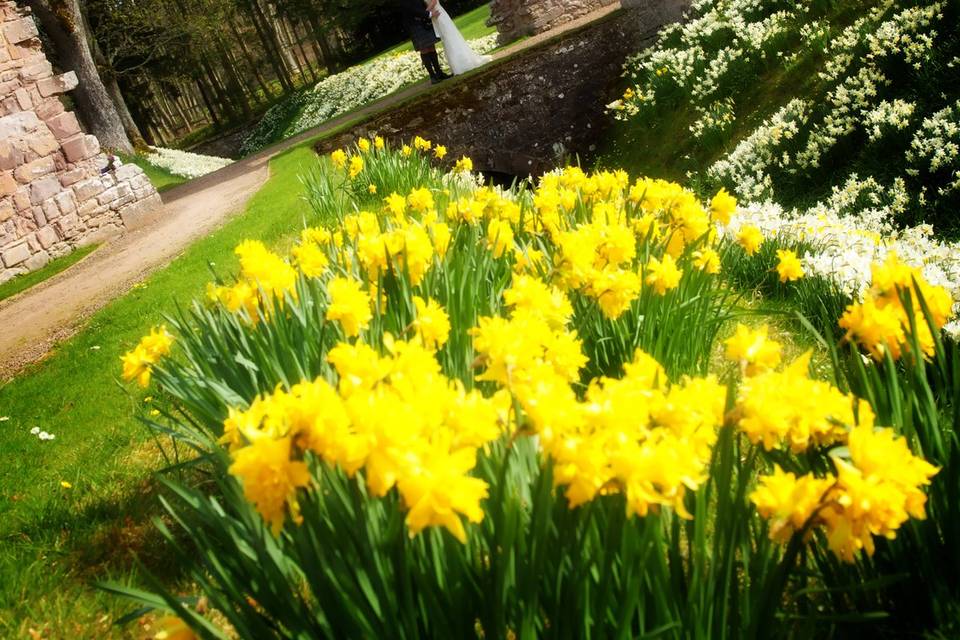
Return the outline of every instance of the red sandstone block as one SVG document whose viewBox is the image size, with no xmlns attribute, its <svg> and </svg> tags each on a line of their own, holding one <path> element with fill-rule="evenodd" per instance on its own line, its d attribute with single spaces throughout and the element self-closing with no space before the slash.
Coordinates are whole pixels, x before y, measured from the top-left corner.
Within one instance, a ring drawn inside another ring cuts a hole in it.
<svg viewBox="0 0 960 640">
<path fill-rule="evenodd" d="M 45 120 L 48 127 L 55 137 L 59 140 L 64 140 L 80 132 L 81 130 L 76 116 L 71 112 L 65 111 Z"/>
<path fill-rule="evenodd" d="M 40 79 L 36 85 L 40 95 L 46 98 L 55 95 L 64 93 L 73 89 L 77 86 L 78 80 L 75 72 L 71 71 L 61 75 L 53 77 Z"/>
<path fill-rule="evenodd" d="M 38 227 L 46 226 L 48 222 L 48 218 L 45 209 L 50 209 L 47 202 L 41 207 L 34 207 L 32 211 L 34 221 Z M 52 211 L 58 214 L 59 212 L 55 204 L 52 207 Z"/>
<path fill-rule="evenodd" d="M 61 183 L 64 187 L 68 187 L 82 180 L 85 176 L 85 171 L 79 167 L 65 172 L 60 175 L 60 179 Z"/>
<path fill-rule="evenodd" d="M 38 36 L 38 31 L 36 25 L 32 19 L 26 17 L 15 21 L 7 23 L 3 28 L 3 33 L 6 40 L 12 44 L 16 44 L 34 38 Z"/>
<path fill-rule="evenodd" d="M 46 251 L 40 250 L 23 263 L 23 266 L 29 271 L 33 271 L 43 267 L 50 261 L 50 256 Z"/>
<path fill-rule="evenodd" d="M 80 232 L 79 223 L 79 218 L 75 213 L 67 216 L 64 216 L 57 220 L 55 224 L 61 236 L 67 239 L 74 237 Z"/>
<path fill-rule="evenodd" d="M 32 182 L 30 186 L 31 198 L 32 204 L 39 204 L 60 192 L 61 188 L 59 180 L 56 176 L 49 176 Z"/>
<path fill-rule="evenodd" d="M 14 214 L 14 207 L 11 201 L 8 200 L 0 202 L 0 223 L 4 222 L 10 219 Z"/>
<path fill-rule="evenodd" d="M 38 60 L 30 62 L 24 62 L 22 67 L 19 72 L 20 77 L 26 82 L 34 81 L 51 76 L 53 72 L 51 63 L 45 59 L 42 58 Z"/>
<path fill-rule="evenodd" d="M 49 98 L 45 99 L 37 105 L 35 111 L 40 120 L 48 121 L 55 116 L 64 112 L 65 110 L 61 102 L 56 98 Z"/>
<path fill-rule="evenodd" d="M 30 251 L 26 243 L 23 243 L 10 248 L 4 251 L 0 257 L 6 267 L 12 267 L 26 260 L 30 255 Z"/>
<path fill-rule="evenodd" d="M 13 196 L 15 206 L 18 212 L 23 212 L 29 210 L 31 206 L 28 187 L 21 187 Z"/>
<path fill-rule="evenodd" d="M 22 137 L 36 129 L 39 126 L 40 122 L 36 115 L 31 111 L 22 111 L 17 113 L 13 113 L 0 118 L 0 140 L 11 140 Z"/>
<path fill-rule="evenodd" d="M 31 182 L 36 179 L 55 172 L 55 165 L 52 157 L 44 157 L 22 165 L 15 170 L 14 174 L 18 182 L 26 184 Z"/>
<path fill-rule="evenodd" d="M 13 195 L 16 191 L 18 186 L 10 171 L 5 171 L 0 174 L 0 197 L 3 197 Z"/>
<path fill-rule="evenodd" d="M 43 249 L 47 249 L 60 240 L 60 237 L 56 230 L 52 225 L 42 227 L 38 230 L 36 235 L 39 243 Z"/>
<path fill-rule="evenodd" d="M 41 130 L 36 133 L 29 139 L 28 144 L 31 150 L 35 152 L 39 157 L 48 156 L 58 150 L 60 145 L 55 137 L 51 133 L 42 132 L 42 126 Z"/>
<path fill-rule="evenodd" d="M 0 170 L 7 170 L 14 169 L 22 160 L 22 154 L 9 140 L 0 140 Z"/>
<path fill-rule="evenodd" d="M 21 87 L 14 92 L 17 101 L 21 109 L 26 110 L 24 111 L 31 109 L 33 105 L 29 92 L 25 89 Z"/>
<path fill-rule="evenodd" d="M 97 154 L 100 150 L 98 140 L 93 136 L 85 136 L 80 133 L 62 142 L 63 153 L 68 161 L 75 163 Z"/>
<path fill-rule="evenodd" d="M 56 195 L 53 200 L 55 201 L 60 212 L 64 215 L 68 215 L 75 212 L 77 209 L 77 204 L 72 191 L 66 190 Z"/>
<path fill-rule="evenodd" d="M 104 186 L 99 178 L 93 177 L 76 184 L 73 188 L 78 201 L 85 202 L 104 191 Z"/>
</svg>

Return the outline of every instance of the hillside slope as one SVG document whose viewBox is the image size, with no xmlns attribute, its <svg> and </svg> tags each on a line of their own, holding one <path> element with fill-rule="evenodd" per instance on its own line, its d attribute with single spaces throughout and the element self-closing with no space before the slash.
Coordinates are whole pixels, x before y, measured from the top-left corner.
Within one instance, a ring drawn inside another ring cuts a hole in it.
<svg viewBox="0 0 960 640">
<path fill-rule="evenodd" d="M 611 131 L 601 163 L 615 163 L 643 173 L 685 180 L 707 188 L 725 187 L 745 202 L 775 201 L 788 208 L 807 208 L 822 202 L 841 205 L 845 213 L 878 212 L 898 227 L 932 222 L 942 237 L 960 237 L 960 110 L 960 3 L 956 0 L 815 0 L 801 3 L 784 0 L 701 0 L 694 2 L 686 22 L 663 32 L 658 45 L 627 61 L 625 97 L 609 106 L 618 123 Z"/>
</svg>

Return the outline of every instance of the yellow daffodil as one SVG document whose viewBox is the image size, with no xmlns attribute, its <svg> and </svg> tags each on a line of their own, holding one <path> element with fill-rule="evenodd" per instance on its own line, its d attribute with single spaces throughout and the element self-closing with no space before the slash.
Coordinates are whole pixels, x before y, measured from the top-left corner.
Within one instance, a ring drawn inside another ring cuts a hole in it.
<svg viewBox="0 0 960 640">
<path fill-rule="evenodd" d="M 777 250 L 778 263 L 776 267 L 779 276 L 779 280 L 783 283 L 800 279 L 804 276 L 804 271 L 800 260 L 794 251 L 786 249 Z"/>
<path fill-rule="evenodd" d="M 738 232 L 736 237 L 738 242 L 744 250 L 750 256 L 756 254 L 763 242 L 763 236 L 759 228 L 749 225 L 744 225 Z"/>
</svg>

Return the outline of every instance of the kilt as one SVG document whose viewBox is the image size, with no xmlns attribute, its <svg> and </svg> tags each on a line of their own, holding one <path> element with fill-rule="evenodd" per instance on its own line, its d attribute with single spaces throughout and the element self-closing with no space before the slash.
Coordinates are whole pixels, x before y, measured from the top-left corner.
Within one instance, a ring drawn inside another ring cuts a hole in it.
<svg viewBox="0 0 960 640">
<path fill-rule="evenodd" d="M 407 25 L 415 51 L 430 48 L 441 40 L 435 32 L 432 21 L 427 18 L 414 18 L 407 21 Z"/>
</svg>

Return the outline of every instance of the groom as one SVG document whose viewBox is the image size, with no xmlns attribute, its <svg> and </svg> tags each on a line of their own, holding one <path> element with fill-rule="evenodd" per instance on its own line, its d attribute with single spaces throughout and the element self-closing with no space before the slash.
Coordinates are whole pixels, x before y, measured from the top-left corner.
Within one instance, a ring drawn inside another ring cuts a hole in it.
<svg viewBox="0 0 960 640">
<path fill-rule="evenodd" d="M 402 13 L 404 23 L 410 35 L 414 49 L 420 53 L 421 60 L 431 79 L 431 83 L 436 84 L 451 77 L 442 70 L 435 45 L 440 40 L 433 27 L 432 18 L 440 14 L 436 9 L 436 0 L 431 0 L 430 9 L 425 7 L 423 0 L 394 0 Z"/>
</svg>

